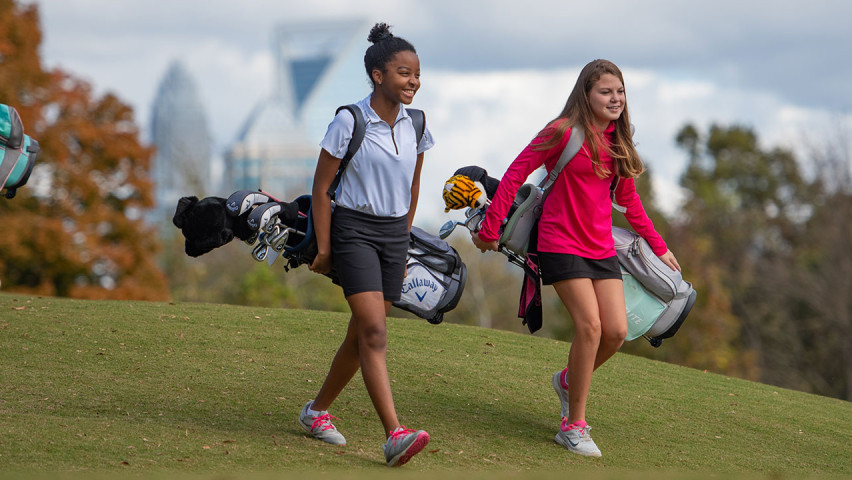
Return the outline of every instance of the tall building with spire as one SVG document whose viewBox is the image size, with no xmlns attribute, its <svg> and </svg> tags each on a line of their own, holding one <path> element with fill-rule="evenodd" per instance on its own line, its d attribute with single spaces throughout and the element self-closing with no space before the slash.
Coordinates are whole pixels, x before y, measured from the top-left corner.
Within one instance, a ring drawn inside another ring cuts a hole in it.
<svg viewBox="0 0 852 480">
<path fill-rule="evenodd" d="M 198 96 L 195 82 L 181 63 L 176 61 L 170 65 L 160 84 L 153 104 L 151 126 L 151 140 L 156 150 L 153 167 L 156 206 L 151 218 L 154 223 L 170 221 L 179 197 L 193 195 L 200 198 L 210 193 L 211 141 L 205 110 Z"/>
<path fill-rule="evenodd" d="M 274 39 L 275 75 L 272 93 L 253 109 L 235 143 L 228 151 L 225 158 L 226 182 L 234 189 L 261 189 L 288 201 L 310 191 L 321 139 L 338 106 L 359 100 L 369 93 L 369 86 L 363 66 L 363 54 L 367 46 L 366 38 L 370 27 L 365 21 L 303 22 L 304 23 L 282 24 L 275 29 Z"/>
</svg>

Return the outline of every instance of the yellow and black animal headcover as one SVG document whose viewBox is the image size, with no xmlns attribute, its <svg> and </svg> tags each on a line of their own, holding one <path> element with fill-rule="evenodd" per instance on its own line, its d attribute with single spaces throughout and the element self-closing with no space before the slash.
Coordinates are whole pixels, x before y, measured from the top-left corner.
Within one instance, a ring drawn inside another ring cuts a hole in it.
<svg viewBox="0 0 852 480">
<path fill-rule="evenodd" d="M 482 206 L 486 204 L 488 200 L 487 196 L 483 194 L 483 190 L 481 185 L 464 175 L 459 174 L 452 177 L 446 181 L 443 191 L 443 198 L 446 207 L 445 212 L 452 210 L 469 207 L 474 208 Z"/>
</svg>

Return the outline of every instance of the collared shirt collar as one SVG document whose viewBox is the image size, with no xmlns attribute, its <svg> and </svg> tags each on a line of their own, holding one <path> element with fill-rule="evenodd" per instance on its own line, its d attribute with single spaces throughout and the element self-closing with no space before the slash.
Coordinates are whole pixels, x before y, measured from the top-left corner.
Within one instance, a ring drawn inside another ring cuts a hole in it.
<svg viewBox="0 0 852 480">
<path fill-rule="evenodd" d="M 371 105 L 370 102 L 372 96 L 372 92 L 359 102 L 358 103 L 365 115 L 365 121 L 368 123 L 377 123 L 383 121 L 374 110 Z M 395 123 L 398 123 L 400 120 L 409 116 L 403 104 L 400 102 L 400 108 Z"/>
</svg>

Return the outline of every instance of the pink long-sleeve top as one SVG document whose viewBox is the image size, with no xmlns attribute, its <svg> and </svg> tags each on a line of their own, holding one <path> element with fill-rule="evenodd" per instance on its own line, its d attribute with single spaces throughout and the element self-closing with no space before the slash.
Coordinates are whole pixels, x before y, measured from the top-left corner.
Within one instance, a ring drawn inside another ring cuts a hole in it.
<svg viewBox="0 0 852 480">
<path fill-rule="evenodd" d="M 597 177 L 588 149 L 585 145 L 558 176 L 544 204 L 539 224 L 538 250 L 544 252 L 572 254 L 591 259 L 602 259 L 616 255 L 612 233 L 612 203 L 610 197 L 611 175 L 606 178 Z M 510 208 L 517 191 L 531 173 L 542 165 L 549 171 L 554 168 L 570 137 L 570 128 L 558 145 L 548 150 L 537 151 L 532 148 L 543 141 L 538 136 L 525 148 L 511 164 L 502 178 L 491 204 L 488 209 L 479 236 L 483 241 L 496 241 L 499 237 L 499 229 Z M 633 178 L 619 180 L 615 193 L 615 201 L 626 209 L 625 216 L 633 229 L 648 241 L 654 253 L 659 256 L 667 251 L 666 243 L 656 231 L 639 198 Z M 599 148 L 601 162 L 609 171 L 614 172 L 614 161 L 604 148 Z M 614 133 L 614 122 L 604 132 L 604 140 L 608 143 L 612 141 Z"/>
</svg>

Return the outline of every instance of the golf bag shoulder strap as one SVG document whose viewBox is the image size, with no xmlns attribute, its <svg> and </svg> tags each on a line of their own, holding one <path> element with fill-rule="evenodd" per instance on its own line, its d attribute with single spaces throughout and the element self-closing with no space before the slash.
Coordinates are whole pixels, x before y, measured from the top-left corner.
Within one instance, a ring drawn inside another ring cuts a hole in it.
<svg viewBox="0 0 852 480">
<path fill-rule="evenodd" d="M 336 111 L 335 115 L 344 109 L 350 112 L 353 116 L 355 121 L 353 129 L 353 133 L 346 153 L 342 159 L 336 175 L 327 192 L 330 198 L 334 199 L 335 193 L 341 180 L 343 173 L 349 162 L 358 151 L 364 139 L 366 127 L 366 122 L 360 107 L 354 104 L 350 104 L 339 107 Z M 425 131 L 425 114 L 422 110 L 407 108 L 406 110 L 411 118 L 415 132 L 417 145 L 419 145 Z"/>
<path fill-rule="evenodd" d="M 564 168 L 579 152 L 583 145 L 585 138 L 584 130 L 578 126 L 571 127 L 571 134 L 568 142 L 555 166 L 543 180 L 539 183 L 546 196 L 559 174 Z"/>
<path fill-rule="evenodd" d="M 411 118 L 412 122 L 415 132 L 416 138 L 416 144 L 419 146 L 421 140 L 422 140 L 425 130 L 425 114 L 421 109 L 406 109 L 406 110 Z"/>
<path fill-rule="evenodd" d="M 354 121 L 353 133 L 348 146 L 347 152 L 341 160 L 337 173 L 327 192 L 330 198 L 334 199 L 335 193 L 340 182 L 344 171 L 351 159 L 359 149 L 365 134 L 366 123 L 361 108 L 354 104 L 350 104 L 337 108 L 335 116 L 342 110 L 347 110 L 353 115 L 355 122 Z"/>
<path fill-rule="evenodd" d="M 539 186 L 543 192 L 543 196 L 546 197 L 556 180 L 559 174 L 572 159 L 578 154 L 582 147 L 585 139 L 585 133 L 581 126 L 573 126 L 571 129 L 571 135 L 567 144 L 555 166 L 541 182 Z M 622 213 L 626 212 L 626 208 L 619 205 L 615 202 L 615 190 L 619 182 L 619 177 L 613 174 L 613 179 L 610 185 L 610 196 L 614 208 Z M 631 123 L 631 136 L 635 131 L 635 127 Z"/>
</svg>

